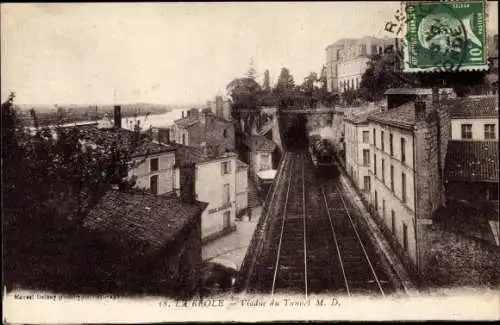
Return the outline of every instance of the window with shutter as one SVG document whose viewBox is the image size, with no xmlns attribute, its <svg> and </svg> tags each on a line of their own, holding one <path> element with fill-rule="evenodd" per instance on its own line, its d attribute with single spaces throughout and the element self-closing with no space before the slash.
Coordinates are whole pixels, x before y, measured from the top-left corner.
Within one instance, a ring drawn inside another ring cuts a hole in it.
<svg viewBox="0 0 500 325">
<path fill-rule="evenodd" d="M 221 165 L 222 175 L 226 175 L 231 173 L 231 163 L 226 161 L 224 162 L 222 162 Z"/>
</svg>

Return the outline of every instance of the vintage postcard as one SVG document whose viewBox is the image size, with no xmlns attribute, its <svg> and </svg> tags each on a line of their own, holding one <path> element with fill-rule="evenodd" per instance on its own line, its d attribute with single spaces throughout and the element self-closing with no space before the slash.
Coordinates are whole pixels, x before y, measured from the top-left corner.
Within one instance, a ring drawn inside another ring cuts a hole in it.
<svg viewBox="0 0 500 325">
<path fill-rule="evenodd" d="M 450 1 L 330 2 L 90 3 L 1 3 L 2 224 L 3 234 L 3 322 L 9 324 L 143 323 L 200 321 L 255 322 L 267 321 L 500 320 L 499 164 L 498 153 L 498 3 L 481 0 Z"/>
</svg>

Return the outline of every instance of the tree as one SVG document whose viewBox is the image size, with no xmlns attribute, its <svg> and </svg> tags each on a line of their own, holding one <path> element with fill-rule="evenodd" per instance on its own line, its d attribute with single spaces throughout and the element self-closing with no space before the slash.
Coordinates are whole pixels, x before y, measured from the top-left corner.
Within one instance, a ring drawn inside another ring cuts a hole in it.
<svg viewBox="0 0 500 325">
<path fill-rule="evenodd" d="M 369 101 L 376 101 L 382 99 L 386 90 L 390 88 L 409 87 L 413 85 L 418 84 L 418 80 L 412 75 L 403 75 L 401 69 L 401 54 L 392 51 L 388 51 L 382 54 L 377 54 L 371 57 L 368 63 L 368 67 L 364 74 L 362 75 L 359 92 L 362 98 Z"/>
<path fill-rule="evenodd" d="M 323 66 L 321 70 L 320 77 L 319 75 L 318 81 L 320 84 L 320 86 L 318 90 L 315 95 L 316 100 L 321 103 L 325 105 L 329 105 L 333 104 L 333 97 L 328 92 L 327 83 L 327 79 L 326 66 Z"/>
<path fill-rule="evenodd" d="M 316 104 L 317 100 L 317 93 L 319 89 L 316 85 L 317 80 L 318 82 L 318 77 L 316 73 L 314 72 L 310 72 L 308 76 L 304 78 L 304 82 L 300 85 L 300 87 L 299 91 L 301 92 L 302 96 L 301 100 L 303 105 L 308 105 L 306 106 L 312 107 Z"/>
<path fill-rule="evenodd" d="M 435 87 L 449 87 L 454 89 L 458 96 L 465 96 L 472 93 L 479 93 L 485 90 L 485 73 L 480 71 L 464 72 L 457 73 L 452 71 L 446 71 L 430 73 L 404 73 L 402 69 L 403 65 L 403 48 L 395 49 L 388 48 L 384 53 L 375 55 L 371 57 L 368 63 L 368 68 L 362 76 L 359 93 L 362 98 L 369 101 L 374 101 L 382 99 L 386 90 L 390 88 Z"/>
<path fill-rule="evenodd" d="M 127 180 L 124 176 L 127 172 L 130 152 L 116 142 L 94 146 L 85 142 L 78 128 L 46 127 L 37 127 L 34 131 L 26 128 L 18 118 L 14 103 L 14 94 L 11 94 L 6 102 L 1 105 L 2 122 L 3 216 L 5 241 L 5 259 L 9 261 L 6 270 L 6 278 L 10 281 L 24 281 L 34 262 L 42 256 L 49 256 L 52 263 L 58 263 L 57 258 L 73 257 L 72 245 L 82 231 L 82 223 L 87 213 L 106 191 L 115 186 L 126 190 L 133 185 L 133 180 Z M 35 111 L 31 114 L 36 117 Z"/>
<path fill-rule="evenodd" d="M 359 92 L 356 90 L 350 88 L 348 89 L 342 93 L 342 96 L 346 104 L 349 106 L 353 105 L 355 102 L 359 97 Z"/>
<path fill-rule="evenodd" d="M 282 68 L 276 85 L 273 92 L 277 100 L 279 108 L 285 108 L 294 104 L 297 98 L 296 95 L 295 83 L 293 77 L 290 72 L 287 68 Z"/>
<path fill-rule="evenodd" d="M 254 67 L 253 58 L 250 62 L 250 65 L 248 70 L 247 71 L 247 78 L 249 78 L 253 80 L 255 80 L 256 74 L 256 69 Z"/>
<path fill-rule="evenodd" d="M 271 91 L 270 82 L 269 70 L 265 70 L 264 75 L 263 87 L 262 87 L 264 92 L 267 93 L 269 93 Z"/>
<path fill-rule="evenodd" d="M 247 77 L 237 78 L 228 84 L 226 88 L 232 100 L 232 114 L 234 119 L 239 122 L 243 121 L 245 126 L 245 130 L 240 130 L 238 131 L 249 133 L 252 125 L 260 113 L 259 96 L 262 91 L 261 87 L 254 79 Z"/>
</svg>

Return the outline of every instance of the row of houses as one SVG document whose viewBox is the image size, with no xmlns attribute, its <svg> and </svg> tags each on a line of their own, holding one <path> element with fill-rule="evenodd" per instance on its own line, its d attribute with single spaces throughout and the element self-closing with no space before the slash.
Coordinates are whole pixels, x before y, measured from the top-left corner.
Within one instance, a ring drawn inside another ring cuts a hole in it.
<svg viewBox="0 0 500 325">
<path fill-rule="evenodd" d="M 498 207 L 498 102 L 496 96 L 483 96 L 464 98 L 448 98 L 442 93 L 428 89 L 400 90 L 396 92 L 399 98 L 398 105 L 391 105 L 393 90 L 387 93 L 388 99 L 385 108 L 372 107 L 348 114 L 344 117 L 345 155 L 346 170 L 372 211 L 387 226 L 395 240 L 417 268 L 426 251 L 425 234 L 426 225 L 432 224 L 442 213 L 442 208 L 458 202 L 467 205 L 483 205 L 487 202 Z M 488 217 L 491 227 L 490 240 L 495 238 L 498 246 L 498 219 L 493 211 Z M 401 98 L 407 92 L 407 102 L 401 104 Z"/>
<path fill-rule="evenodd" d="M 236 229 L 236 218 L 247 213 L 249 173 L 254 180 L 273 167 L 272 153 L 275 148 L 274 143 L 262 136 L 251 137 L 246 141 L 247 151 L 242 157 L 247 163 L 240 160 L 235 152 L 235 135 L 233 123 L 221 116 L 225 111 L 220 109 L 215 113 L 210 109 L 192 109 L 182 113 L 182 117 L 169 127 L 152 128 L 150 135 L 142 134 L 139 126 L 131 130 L 121 127 L 121 109 L 116 105 L 113 126 L 95 124 L 79 126 L 82 142 L 93 146 L 114 145 L 128 152 L 129 164 L 128 175 L 123 176 L 135 180 L 135 191 L 111 190 L 91 209 L 83 225 L 104 242 L 117 258 L 116 263 L 92 262 L 100 265 L 102 281 L 110 277 L 116 279 L 136 279 L 128 281 L 127 286 L 140 288 L 146 278 L 147 288 L 155 287 L 163 293 L 189 294 L 197 291 L 201 284 L 201 245 L 232 232 Z M 138 265 L 149 265 L 148 269 L 143 269 Z"/>
<path fill-rule="evenodd" d="M 153 130 L 153 139 L 141 133 L 139 127 L 132 131 L 121 127 L 120 107 L 116 106 L 114 124 L 112 128 L 103 128 L 96 125 L 79 126 L 83 142 L 95 146 L 113 144 L 128 152 L 129 168 L 127 177 L 135 180 L 135 191 L 111 190 L 90 210 L 83 226 L 103 241 L 116 257 L 115 263 L 98 261 L 102 281 L 110 277 L 114 279 L 129 279 L 126 284 L 127 288 L 156 287 L 160 293 L 179 296 L 192 294 L 200 289 L 201 281 L 201 245 L 235 230 L 235 220 L 237 215 L 245 212 L 248 204 L 248 165 L 240 161 L 234 151 L 234 129 L 230 122 L 216 116 L 209 110 L 189 110 L 188 115 L 176 121 L 174 127 L 169 129 L 159 128 Z M 149 266 L 144 269 L 140 265 Z"/>
</svg>

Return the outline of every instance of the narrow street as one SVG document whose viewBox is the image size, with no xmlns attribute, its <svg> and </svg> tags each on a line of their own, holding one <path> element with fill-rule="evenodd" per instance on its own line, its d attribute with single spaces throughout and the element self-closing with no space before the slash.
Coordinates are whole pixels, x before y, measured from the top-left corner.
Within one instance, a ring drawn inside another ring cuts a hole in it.
<svg viewBox="0 0 500 325">
<path fill-rule="evenodd" d="M 236 231 L 216 240 L 203 245 L 202 250 L 202 260 L 209 262 L 215 262 L 226 266 L 233 269 L 239 270 L 240 268 L 262 212 L 262 201 L 258 194 L 256 186 L 250 178 L 248 181 L 248 205 L 251 215 L 244 215 L 240 220 L 236 219 Z"/>
</svg>

